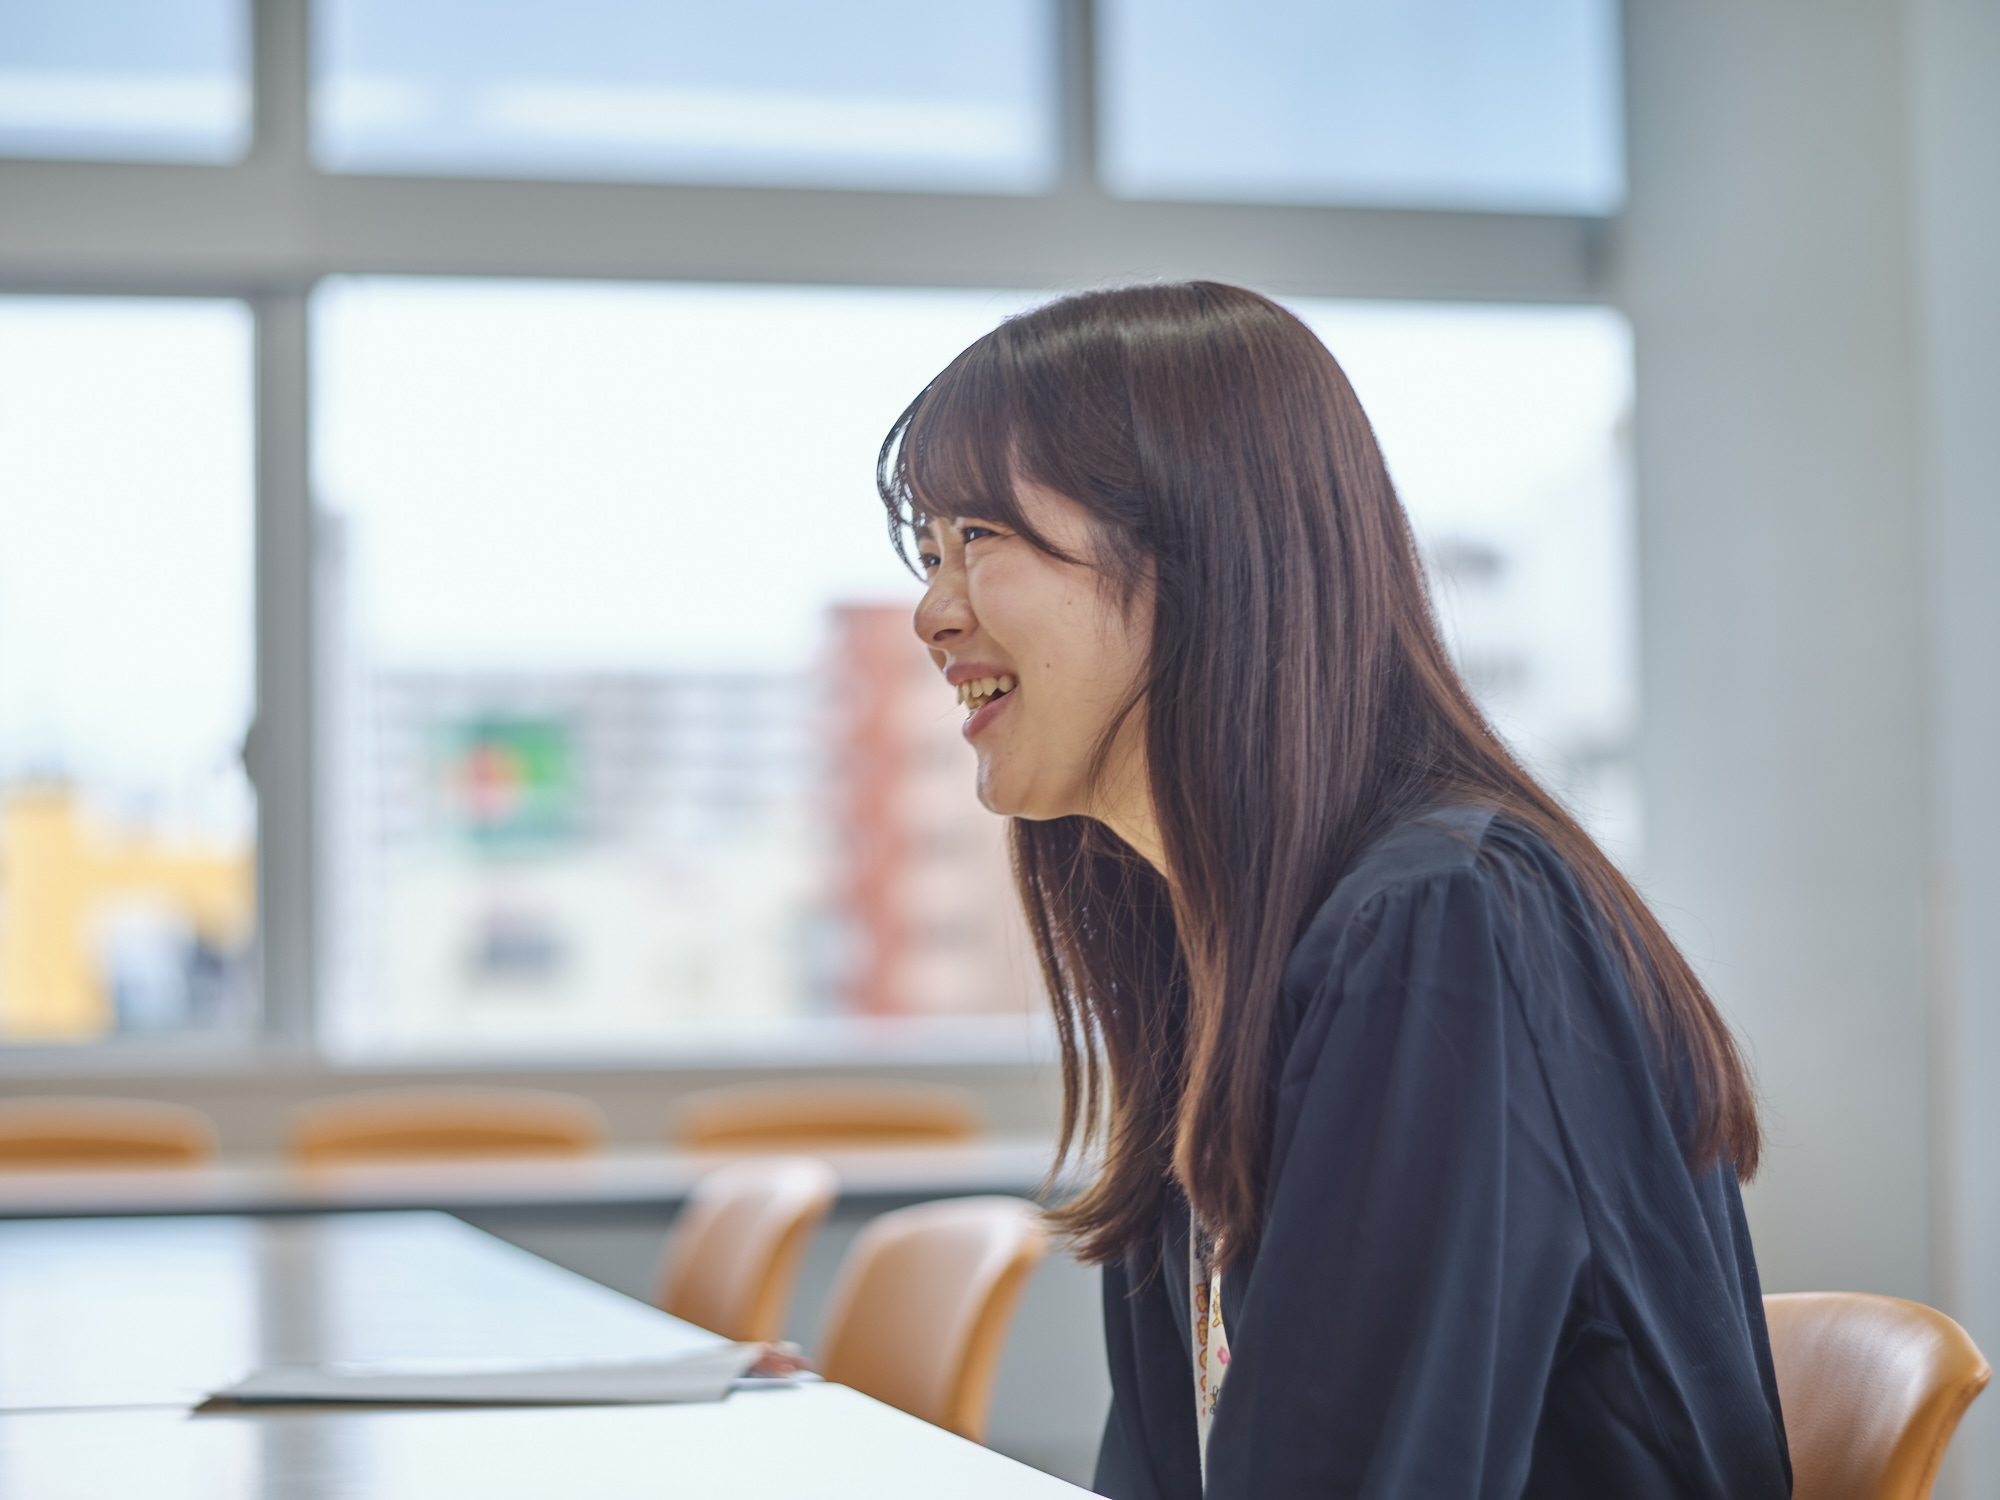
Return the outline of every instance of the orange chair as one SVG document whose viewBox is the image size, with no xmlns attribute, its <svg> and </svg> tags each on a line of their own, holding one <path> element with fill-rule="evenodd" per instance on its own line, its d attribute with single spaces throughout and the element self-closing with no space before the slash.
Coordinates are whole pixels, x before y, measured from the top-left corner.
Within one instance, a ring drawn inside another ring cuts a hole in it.
<svg viewBox="0 0 2000 1500">
<path fill-rule="evenodd" d="M 1950 1318 L 1922 1304 L 1887 1297 L 1846 1293 L 1803 1293 L 1765 1297 L 1766 1317 L 1795 1476 L 1793 1500 L 1927 1500 L 1948 1443 L 1963 1414 L 1992 1376 L 1989 1364 L 1964 1330 Z"/>
<path fill-rule="evenodd" d="M 675 1145 L 690 1151 L 733 1152 L 952 1144 L 982 1135 L 985 1126 L 976 1098 L 960 1088 L 895 1081 L 842 1081 L 818 1079 L 738 1085 L 704 1090 L 685 1096 L 679 1106 L 674 1134 Z"/>
<path fill-rule="evenodd" d="M 1039 1211 L 1031 1202 L 1006 1197 L 972 1197 L 924 1204 L 882 1215 L 868 1223 L 849 1250 L 831 1296 L 821 1342 L 820 1371 L 828 1381 L 841 1383 L 974 1441 L 983 1441 L 997 1367 L 1020 1295 L 1048 1246 Z"/>
<path fill-rule="evenodd" d="M 314 1167 L 369 1162 L 540 1155 L 583 1155 L 601 1148 L 606 1132 L 603 1115 L 593 1103 L 573 1095 L 541 1090 L 467 1086 L 373 1090 L 328 1097 L 300 1106 L 292 1112 L 287 1135 L 287 1154 L 296 1164 Z"/>
<path fill-rule="evenodd" d="M 656 1303 L 667 1313 L 736 1341 L 773 1341 L 781 1338 L 799 1267 L 807 1245 L 837 1197 L 840 1182 L 831 1167 L 809 1157 L 775 1157 L 738 1161 L 708 1174 L 697 1184 L 674 1226 Z"/>
<path fill-rule="evenodd" d="M 76 1096 L 37 1096 L 0 1102 L 0 1170 L 118 1169 L 195 1166 L 210 1161 L 216 1154 L 216 1131 L 207 1116 L 189 1107 L 152 1101 Z"/>
</svg>

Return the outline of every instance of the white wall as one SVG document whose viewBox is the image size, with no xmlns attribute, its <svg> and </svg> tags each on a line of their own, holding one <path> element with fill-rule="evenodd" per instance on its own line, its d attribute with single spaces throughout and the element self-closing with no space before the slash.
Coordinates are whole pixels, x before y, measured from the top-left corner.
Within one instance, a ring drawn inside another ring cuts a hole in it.
<svg viewBox="0 0 2000 1500">
<path fill-rule="evenodd" d="M 1924 1296 L 1929 1290 L 1925 1009 L 1918 936 L 1924 864 L 1922 511 L 1904 160 L 1905 117 L 1898 7 L 1881 0 L 1661 0 L 1631 9 L 1633 200 L 1621 244 L 1619 287 L 1635 328 L 1650 891 L 1752 1046 L 1775 1147 L 1752 1212 L 1774 1287 L 1837 1286 Z"/>
<path fill-rule="evenodd" d="M 1936 1258 L 1942 1299 L 1991 1356 L 2000 1355 L 2000 998 L 2000 671 L 2000 5 L 1990 0 L 1916 0 L 1909 10 L 1919 325 L 1929 507 L 1926 588 L 1929 659 L 1930 886 L 1934 896 L 1932 982 L 1939 1015 L 1937 1113 L 1943 1127 L 1934 1176 L 1946 1189 Z M 1969 1494 L 2000 1494 L 2000 1401 L 1990 1393 L 1973 1407 L 1958 1447 Z"/>
<path fill-rule="evenodd" d="M 1636 335 L 1650 891 L 1749 1042 L 1769 1110 L 1772 1152 L 1749 1203 L 1767 1290 L 1838 1288 L 1916 1297 L 1954 1312 L 1989 1350 L 2000 1352 L 2000 1196 L 1992 1081 L 2000 1071 L 2000 805 L 1991 773 L 2000 724 L 2000 293 L 2000 6 L 1975 0 L 1636 0 L 1628 6 L 1633 204 L 1614 247 L 1613 278 Z M 1958 1479 L 1967 1494 L 2000 1494 L 2000 1401 L 1969 1423 Z"/>
</svg>

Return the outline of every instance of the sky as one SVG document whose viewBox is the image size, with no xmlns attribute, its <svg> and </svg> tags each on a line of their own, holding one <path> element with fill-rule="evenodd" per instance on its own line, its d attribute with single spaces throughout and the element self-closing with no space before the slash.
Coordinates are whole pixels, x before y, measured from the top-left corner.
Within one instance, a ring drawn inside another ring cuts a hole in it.
<svg viewBox="0 0 2000 1500">
<path fill-rule="evenodd" d="M 208 777 L 232 758 L 248 725 L 253 690 L 251 326 L 243 304 L 219 300 L 0 297 L 0 777 L 52 772 L 131 787 L 182 785 Z"/>
</svg>

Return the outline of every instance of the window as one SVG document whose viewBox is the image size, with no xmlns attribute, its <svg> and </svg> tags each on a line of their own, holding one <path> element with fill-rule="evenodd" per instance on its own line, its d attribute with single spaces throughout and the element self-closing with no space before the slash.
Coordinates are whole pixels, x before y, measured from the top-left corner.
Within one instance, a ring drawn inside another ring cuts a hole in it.
<svg viewBox="0 0 2000 1500">
<path fill-rule="evenodd" d="M 335 867 L 334 1038 L 351 1049 L 492 1045 L 592 1048 L 633 1041 L 718 1041 L 844 1018 L 1006 1017 L 1014 1034 L 1033 994 L 1014 952 L 999 826 L 977 806 L 953 704 L 907 625 L 918 586 L 889 550 L 871 480 L 876 446 L 903 404 L 965 344 L 1031 298 L 975 292 L 340 280 L 319 295 L 320 492 L 339 526 L 320 580 L 336 621 L 327 644 Z"/>
<path fill-rule="evenodd" d="M 346 1054 L 672 1055 L 1021 1055 L 1038 983 L 1007 895 L 999 825 L 976 807 L 952 706 L 910 641 L 911 581 L 880 539 L 869 480 L 877 442 L 905 400 L 967 341 L 1049 290 L 1193 273 L 1287 292 L 1351 369 L 1418 524 L 1458 658 L 1502 730 L 1622 855 L 1635 849 L 1630 529 L 1621 427 L 1631 376 L 1593 241 L 1622 198 L 1617 12 L 1610 0 L 1213 5 L 1212 0 L 844 0 L 699 7 L 682 1 L 15 0 L 0 15 L 0 306 L 0 1041 L 254 1036 Z M 240 765 L 257 680 L 257 796 Z"/>
<path fill-rule="evenodd" d="M 351 172 L 567 177 L 1013 193 L 1040 192 L 1056 169 L 1054 7 L 1050 0 L 1002 0 L 977 6 L 936 5 L 917 0 L 749 0 L 732 6 L 649 0 L 575 0 L 493 6 L 474 0 L 326 0 L 317 9 L 316 150 L 324 167 Z"/>
<path fill-rule="evenodd" d="M 1612 856 L 1631 867 L 1643 847 L 1637 772 L 1637 607 L 1629 442 L 1632 383 L 1629 329 L 1621 315 L 1604 308 L 1540 308 L 1339 303 L 1301 299 L 1291 303 L 1341 360 L 1372 422 L 1425 556 L 1442 627 L 1468 685 L 1495 726 L 1532 771 L 1576 813 Z"/>
<path fill-rule="evenodd" d="M 248 10 L 246 0 L 67 0 L 0 6 L 0 155 L 225 163 L 241 157 L 249 143 Z"/>
<path fill-rule="evenodd" d="M 254 803 L 239 760 L 252 697 L 250 336 L 246 310 L 235 302 L 0 297 L 0 1040 L 79 1041 L 117 1035 L 240 1032 L 252 1019 Z"/>
<path fill-rule="evenodd" d="M 1124 197 L 1605 214 L 1623 197 L 1616 4 L 1609 0 L 1100 0 L 1102 176 L 1110 190 Z"/>
<path fill-rule="evenodd" d="M 1017 293 L 340 280 L 319 296 L 320 492 L 335 519 L 320 578 L 327 612 L 334 855 L 333 1038 L 348 1051 L 696 1045 L 954 1028 L 1017 1036 L 1038 998 L 1024 935 L 1012 915 L 1000 823 L 978 808 L 955 710 L 908 627 L 917 587 L 887 550 L 870 481 L 876 445 L 903 404 L 966 343 L 1035 297 Z M 1620 433 L 1629 381 L 1622 323 L 1602 312 L 1298 303 L 1345 361 L 1375 419 L 1441 585 L 1455 650 L 1504 733 L 1610 837 L 1630 840 L 1631 590 Z"/>
</svg>

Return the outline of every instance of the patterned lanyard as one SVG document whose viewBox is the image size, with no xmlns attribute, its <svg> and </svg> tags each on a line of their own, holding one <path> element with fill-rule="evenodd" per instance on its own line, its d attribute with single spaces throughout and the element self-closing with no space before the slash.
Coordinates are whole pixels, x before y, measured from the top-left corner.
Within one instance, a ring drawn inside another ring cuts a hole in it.
<svg viewBox="0 0 2000 1500">
<path fill-rule="evenodd" d="M 1204 1253 L 1202 1234 L 1190 1210 L 1189 1261 L 1190 1314 L 1192 1331 L 1198 1443 L 1204 1487 L 1206 1480 L 1206 1451 L 1215 1409 L 1230 1361 L 1228 1339 L 1222 1316 L 1220 1271 L 1210 1269 L 1216 1256 Z"/>
</svg>

